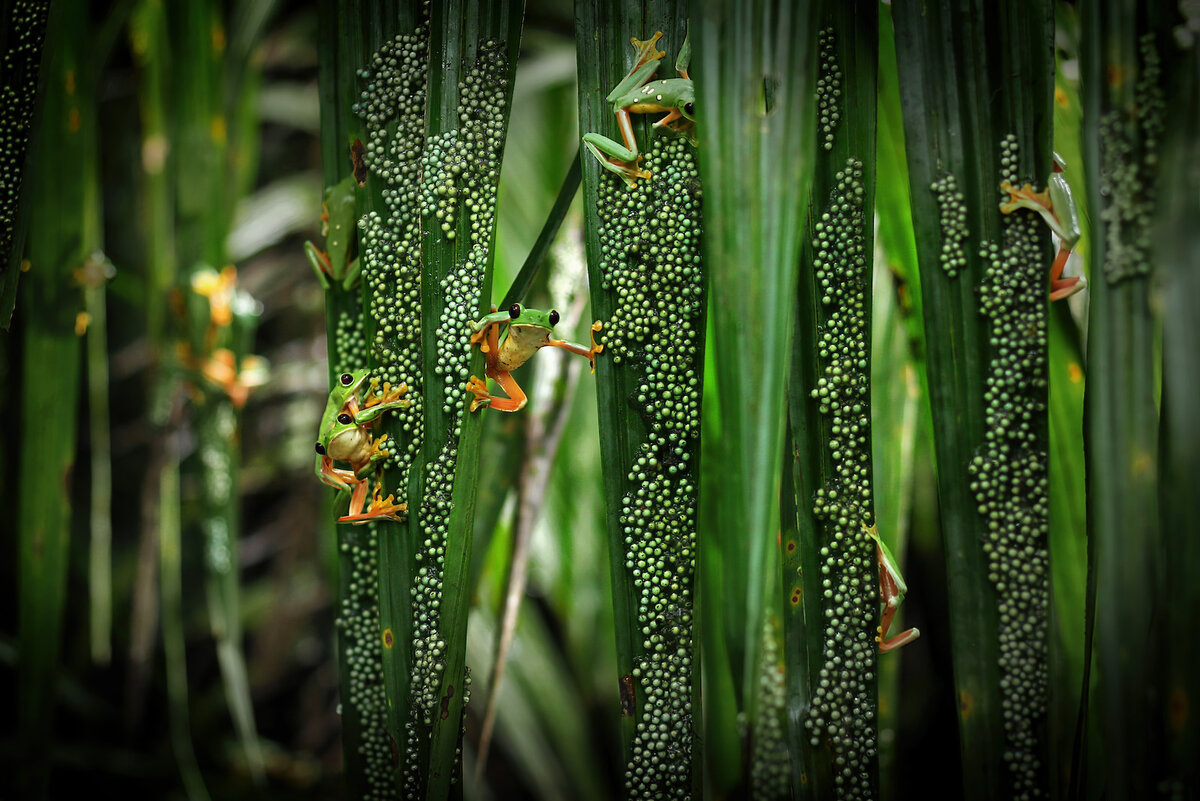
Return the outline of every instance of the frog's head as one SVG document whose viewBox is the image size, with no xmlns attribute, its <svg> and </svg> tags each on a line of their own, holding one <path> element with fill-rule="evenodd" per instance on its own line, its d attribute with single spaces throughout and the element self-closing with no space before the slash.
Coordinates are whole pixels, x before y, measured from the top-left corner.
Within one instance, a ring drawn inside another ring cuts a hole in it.
<svg viewBox="0 0 1200 801">
<path fill-rule="evenodd" d="M 679 90 L 679 95 L 676 106 L 681 115 L 690 122 L 695 122 L 695 104 L 694 89 L 689 80 L 689 82 Z"/>
<path fill-rule="evenodd" d="M 369 376 L 369 370 L 365 369 L 358 370 L 342 373 L 336 377 L 333 393 L 340 397 L 345 398 L 358 393 L 362 386 Z"/>
<path fill-rule="evenodd" d="M 552 329 L 558 322 L 560 318 L 559 314 L 556 310 L 542 311 L 523 307 L 519 304 L 514 303 L 508 311 L 510 317 L 509 325 L 528 326 L 539 327 L 545 329 Z"/>
</svg>

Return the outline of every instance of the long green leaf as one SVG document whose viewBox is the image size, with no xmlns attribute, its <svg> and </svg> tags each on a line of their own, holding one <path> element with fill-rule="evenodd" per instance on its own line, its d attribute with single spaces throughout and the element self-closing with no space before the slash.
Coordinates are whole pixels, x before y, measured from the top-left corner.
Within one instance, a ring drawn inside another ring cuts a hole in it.
<svg viewBox="0 0 1200 801">
<path fill-rule="evenodd" d="M 706 690 L 706 707 L 719 713 L 706 719 L 707 753 L 714 793 L 725 794 L 739 781 L 750 792 L 752 777 L 741 775 L 751 758 L 744 738 L 772 729 L 771 719 L 781 713 L 760 703 L 765 626 L 782 608 L 777 549 L 786 379 L 803 216 L 811 178 L 815 102 L 812 96 L 816 47 L 815 3 L 715 2 L 704 5 L 695 48 L 705 76 L 697 85 L 698 125 L 702 138 L 701 173 L 706 190 L 705 247 L 713 296 L 712 341 L 715 387 L 720 413 L 720 454 L 705 452 L 705 464 L 720 464 L 721 482 L 705 486 L 718 518 L 704 521 L 701 530 L 701 606 L 706 628 L 705 673 L 720 683 Z M 740 743 L 728 717 L 730 707 L 745 715 L 747 726 Z M 717 641 L 708 639 L 715 626 L 725 629 Z M 733 699 L 714 694 L 733 690 Z"/>
<path fill-rule="evenodd" d="M 72 507 L 72 470 L 76 447 L 76 422 L 81 380 L 81 342 L 75 331 L 75 312 L 81 304 L 73 273 L 98 245 L 98 230 L 95 96 L 87 45 L 87 2 L 60 5 L 53 13 L 48 32 L 50 59 L 46 101 L 38 151 L 54 155 L 39 162 L 32 178 L 28 243 L 29 272 L 23 302 L 24 360 L 21 384 L 21 419 L 28 423 L 39 419 L 49 407 L 63 411 L 53 426 L 24 425 L 20 446 L 20 489 L 16 521 L 19 561 L 18 586 L 21 653 L 18 706 L 22 748 L 21 782 L 25 799 L 48 797 L 54 716 L 54 694 L 63 630 Z M 53 380 L 46 380 L 47 370 L 52 369 Z"/>
<path fill-rule="evenodd" d="M 583 151 L 585 235 L 593 316 L 603 321 L 596 379 L 609 553 L 617 640 L 617 663 L 626 797 L 691 797 L 700 782 L 693 710 L 698 704 L 693 637 L 700 407 L 704 319 L 704 269 L 700 251 L 701 191 L 694 147 L 683 136 L 650 131 L 648 115 L 635 113 L 635 133 L 648 175 L 633 187 L 603 167 L 590 151 Z M 639 43 L 660 36 L 649 58 L 661 52 L 656 78 L 680 80 L 669 57 L 688 45 L 686 9 L 672 2 L 654 8 L 630 2 L 576 7 L 581 132 L 610 136 L 616 132 L 614 105 L 604 99 L 631 69 Z"/>
<path fill-rule="evenodd" d="M 934 424 L 940 506 L 946 550 L 961 749 L 966 798 L 1001 798 L 1045 789 L 1046 751 L 1044 729 L 1047 611 L 1046 391 L 1045 228 L 1030 211 L 1000 217 L 1000 181 L 1041 183 L 1049 173 L 1052 36 L 1048 3 L 1003 4 L 941 2 L 928 5 L 902 4 L 894 9 L 897 52 L 928 353 L 928 384 Z"/>
<path fill-rule="evenodd" d="M 1094 548 L 1096 655 L 1099 678 L 1100 727 L 1105 761 L 1088 778 L 1100 780 L 1110 798 L 1140 797 L 1155 792 L 1165 751 L 1165 731 L 1152 700 L 1161 690 L 1159 638 L 1167 635 L 1160 612 L 1179 601 L 1166 595 L 1157 475 L 1159 419 L 1155 393 L 1157 316 L 1152 299 L 1153 263 L 1149 226 L 1157 211 L 1155 188 L 1161 163 L 1158 147 L 1163 127 L 1162 53 L 1171 39 L 1167 22 L 1153 9 L 1097 0 L 1082 7 L 1083 36 L 1081 74 L 1084 96 L 1083 150 L 1092 218 L 1090 249 L 1093 262 L 1088 327 L 1085 421 L 1088 492 L 1088 534 Z"/>
</svg>

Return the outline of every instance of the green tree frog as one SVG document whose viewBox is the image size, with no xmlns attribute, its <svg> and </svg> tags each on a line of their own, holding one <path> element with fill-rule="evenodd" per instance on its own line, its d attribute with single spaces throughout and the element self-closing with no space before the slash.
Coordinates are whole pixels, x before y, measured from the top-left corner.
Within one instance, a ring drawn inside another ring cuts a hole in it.
<svg viewBox="0 0 1200 801">
<path fill-rule="evenodd" d="M 382 518 L 398 520 L 398 513 L 405 511 L 406 504 L 395 504 L 392 496 L 383 499 L 380 494 L 380 479 L 376 476 L 375 487 L 369 507 L 363 511 L 368 489 L 368 476 L 378 462 L 389 455 L 382 447 L 387 438 L 386 434 L 373 439 L 369 429 L 385 411 L 406 406 L 410 403 L 401 397 L 407 389 L 404 385 L 393 389 L 386 383 L 379 394 L 372 392 L 370 397 L 360 408 L 359 397 L 363 391 L 377 388 L 377 379 L 367 382 L 369 371 L 359 370 L 340 374 L 331 391 L 320 424 L 316 450 L 315 473 L 322 481 L 340 491 L 351 492 L 349 515 L 339 517 L 339 522 L 360 523 Z M 350 470 L 334 467 L 334 460 L 350 463 Z"/>
<path fill-rule="evenodd" d="M 882 608 L 881 621 L 876 639 L 879 645 L 879 652 L 884 653 L 900 648 L 919 637 L 919 629 L 911 628 L 887 640 L 887 634 L 893 619 L 906 593 L 907 589 L 895 558 L 880 537 L 876 526 L 869 527 L 862 525 L 863 530 L 876 544 L 880 576 L 880 585 Z"/>
<path fill-rule="evenodd" d="M 539 349 L 545 346 L 557 347 L 588 358 L 594 371 L 594 355 L 603 351 L 603 345 L 595 344 L 594 335 L 603 326 L 598 320 L 591 326 L 592 338 L 590 348 L 550 337 L 553 329 L 560 319 L 556 310 L 544 311 L 524 308 L 519 304 L 514 304 L 506 311 L 499 313 L 493 305 L 491 314 L 472 324 L 471 345 L 479 343 L 486 356 L 486 376 L 496 381 L 507 392 L 508 398 L 493 396 L 488 393 L 486 381 L 472 375 L 466 386 L 467 391 L 475 396 L 470 408 L 472 412 L 485 405 L 499 411 L 516 412 L 525 406 L 527 398 L 510 373 L 521 366 Z M 503 343 L 499 343 L 499 327 L 502 323 L 508 325 Z"/>
<path fill-rule="evenodd" d="M 325 290 L 329 289 L 331 280 L 346 290 L 352 289 L 358 280 L 360 270 L 358 258 L 351 260 L 350 255 L 355 239 L 357 216 L 354 192 L 356 187 L 355 178 L 348 176 L 337 184 L 325 189 L 322 214 L 322 235 L 325 240 L 325 252 L 307 240 L 304 245 L 306 254 Z"/>
<path fill-rule="evenodd" d="M 1054 301 L 1068 297 L 1086 288 L 1086 281 L 1082 276 L 1062 277 L 1071 251 L 1081 236 L 1077 207 L 1069 184 L 1063 175 L 1066 162 L 1055 152 L 1053 170 L 1046 190 L 1039 192 L 1034 191 L 1030 183 L 1016 189 L 1007 179 L 1000 184 L 1001 191 L 1008 193 L 1011 199 L 1000 204 L 1001 213 L 1008 214 L 1019 208 L 1025 208 L 1040 214 L 1059 240 L 1059 249 L 1050 272 L 1050 300 Z"/>
<path fill-rule="evenodd" d="M 599 133 L 588 133 L 583 136 L 583 143 L 604 168 L 622 176 L 632 188 L 638 178 L 649 179 L 651 173 L 637 166 L 641 157 L 629 114 L 634 113 L 666 113 L 654 124 L 654 128 L 665 127 L 675 132 L 692 134 L 694 123 L 694 85 L 687 72 L 691 53 L 690 38 L 686 38 L 676 60 L 676 69 L 681 77 L 650 81 L 666 52 L 656 50 L 656 43 L 663 36 L 660 30 L 649 40 L 630 39 L 638 54 L 631 69 L 606 98 L 612 105 L 624 142 L 624 146 Z"/>
</svg>

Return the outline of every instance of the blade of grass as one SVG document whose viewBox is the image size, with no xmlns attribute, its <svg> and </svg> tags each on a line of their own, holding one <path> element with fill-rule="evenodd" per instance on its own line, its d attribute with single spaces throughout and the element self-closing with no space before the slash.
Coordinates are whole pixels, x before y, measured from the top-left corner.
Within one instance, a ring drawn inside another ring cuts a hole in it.
<svg viewBox="0 0 1200 801">
<path fill-rule="evenodd" d="M 325 536 L 337 544 L 337 621 L 339 688 L 341 710 L 344 789 L 348 797 L 357 798 L 373 793 L 382 798 L 397 798 L 392 744 L 398 741 L 389 729 L 388 701 L 384 687 L 384 669 L 379 620 L 379 542 L 382 526 L 346 526 L 329 520 Z M 319 5 L 319 84 L 323 183 L 328 193 L 354 171 L 351 130 L 357 128 L 353 108 L 359 93 L 356 71 L 365 59 L 360 6 L 324 0 Z M 325 290 L 327 364 L 330 377 L 367 366 L 369 345 L 361 279 L 348 289 L 340 281 L 330 281 Z M 361 243 L 347 252 L 349 257 L 365 253 Z M 360 210 L 366 193 L 358 190 L 355 204 Z M 358 226 L 352 234 L 357 242 Z M 385 31 L 375 31 L 382 39 Z"/>
<path fill-rule="evenodd" d="M 468 612 L 471 592 L 471 551 L 483 415 L 470 413 L 460 374 L 470 368 L 482 370 L 482 353 L 472 353 L 463 319 L 489 310 L 495 242 L 495 206 L 524 12 L 523 0 L 513 2 L 449 4 L 444 17 L 435 8 L 431 18 L 431 55 L 442 64 L 457 62 L 459 83 L 449 80 L 455 73 L 431 70 L 427 135 L 434 143 L 452 133 L 462 145 L 443 153 L 446 160 L 434 167 L 440 172 L 457 159 L 466 159 L 458 181 L 460 201 L 447 206 L 459 224 L 454 239 L 433 236 L 426 244 L 423 310 L 426 376 L 442 373 L 444 382 L 427 381 L 424 491 L 420 523 L 427 532 L 446 531 L 438 628 L 447 645 L 437 695 L 440 712 L 433 721 L 429 747 L 426 799 L 448 798 L 452 782 L 461 782 L 462 767 L 458 752 L 469 689 L 465 663 Z M 450 495 L 453 513 L 447 515 L 441 499 Z M 451 289 L 441 298 L 432 290 L 435 285 Z M 458 356 L 457 367 L 444 349 Z M 452 476 L 443 475 L 444 466 L 453 470 Z"/>
<path fill-rule="evenodd" d="M 1084 28 L 1081 65 L 1085 122 L 1082 128 L 1089 205 L 1093 212 L 1090 248 L 1093 260 L 1087 346 L 1088 381 L 1084 397 L 1089 539 L 1094 543 L 1096 652 L 1104 761 L 1090 772 L 1111 797 L 1136 797 L 1154 792 L 1165 748 L 1165 733 L 1151 699 L 1160 690 L 1159 612 L 1177 601 L 1163 596 L 1163 542 L 1159 524 L 1157 475 L 1159 421 L 1155 394 L 1157 317 L 1152 300 L 1152 256 L 1144 221 L 1156 219 L 1155 187 L 1161 162 L 1157 147 L 1164 123 L 1159 49 L 1171 39 L 1165 19 L 1151 9 L 1098 0 L 1080 9 Z"/>
<path fill-rule="evenodd" d="M 593 317 L 604 322 L 599 338 L 605 349 L 596 360 L 598 417 L 616 641 L 617 675 L 613 676 L 621 709 L 620 728 L 626 797 L 695 797 L 701 778 L 696 719 L 700 706 L 693 637 L 700 409 L 705 322 L 704 269 L 700 251 L 701 191 L 695 152 L 687 139 L 651 129 L 649 114 L 635 114 L 632 123 L 650 176 L 633 188 L 603 168 L 589 150 L 582 153 L 586 250 Z M 688 46 L 686 4 L 617 2 L 575 6 L 581 133 L 615 134 L 617 124 L 612 104 L 604 99 L 630 69 L 637 52 L 626 43 L 662 36 L 658 44 L 673 54 Z M 679 80 L 665 57 L 658 64 L 658 78 Z M 663 730 L 673 732 L 669 744 L 659 740 Z"/>
<path fill-rule="evenodd" d="M 96 137 L 94 89 L 87 37 L 87 2 L 57 5 L 49 23 L 47 94 L 38 152 L 53 156 L 39 160 L 31 174 L 28 249 L 29 274 L 23 302 L 24 349 L 21 385 L 21 419 L 27 422 L 21 436 L 17 519 L 20 662 L 18 676 L 22 798 L 48 798 L 55 715 L 54 692 L 62 640 L 72 512 L 72 481 L 80 384 L 81 343 L 74 326 L 80 298 L 72 274 L 98 245 L 98 233 Z M 49 427 L 31 424 L 53 407 L 64 415 Z M 53 369 L 52 380 L 47 380 L 46 369 Z"/>
<path fill-rule="evenodd" d="M 808 196 L 811 168 L 815 39 L 815 3 L 717 2 L 705 5 L 694 47 L 704 73 L 697 86 L 698 128 L 702 137 L 701 174 L 708 195 L 705 206 L 705 254 L 714 298 L 713 329 L 715 393 L 719 400 L 722 480 L 714 485 L 719 519 L 701 529 L 702 616 L 724 626 L 728 665 L 715 668 L 718 677 L 728 670 L 735 698 L 714 701 L 717 709 L 733 706 L 746 716 L 747 736 L 766 723 L 768 711 L 760 711 L 759 687 L 763 669 L 763 634 L 767 616 L 781 607 L 776 545 L 779 536 L 778 497 L 785 413 L 786 354 L 791 335 L 803 209 Z M 748 742 L 738 742 L 733 731 L 714 729 L 713 724 L 729 725 L 719 717 L 706 720 L 706 748 L 716 794 L 727 793 L 741 771 L 739 753 L 749 766 Z M 740 777 L 748 792 L 751 777 Z"/>
<path fill-rule="evenodd" d="M 870 421 L 871 257 L 873 250 L 874 165 L 878 31 L 878 4 L 828 4 L 820 14 L 817 96 L 819 120 L 818 144 L 805 240 L 801 251 L 788 398 L 799 539 L 783 543 L 781 605 L 786 611 L 784 625 L 801 627 L 803 637 L 789 636 L 788 664 L 805 667 L 789 678 L 790 751 L 795 792 L 814 798 L 854 795 L 873 798 L 878 792 L 877 685 L 877 617 L 879 609 L 877 547 L 863 528 L 876 525 L 871 467 L 872 441 Z"/>
<path fill-rule="evenodd" d="M 1200 51 L 1193 42 L 1191 47 L 1178 55 L 1177 67 L 1169 72 L 1168 108 L 1176 110 L 1163 145 L 1163 163 L 1172 166 L 1161 174 L 1160 200 L 1162 212 L 1155 231 L 1156 262 L 1163 267 L 1163 412 L 1161 437 L 1159 498 L 1165 567 L 1162 597 L 1172 599 L 1166 607 L 1163 697 L 1158 704 L 1166 730 L 1166 786 L 1183 797 L 1200 795 L 1200 775 L 1194 755 L 1200 752 L 1200 732 L 1190 712 L 1200 698 L 1200 649 L 1196 639 L 1188 634 L 1200 607 L 1200 582 L 1196 581 L 1196 566 L 1200 564 L 1200 539 L 1195 534 L 1195 521 L 1200 519 L 1200 494 L 1195 492 L 1195 478 L 1200 472 L 1200 420 L 1193 407 L 1200 393 L 1200 371 L 1195 344 L 1200 341 L 1200 327 L 1192 303 L 1200 294 L 1200 234 L 1194 222 L 1200 218 L 1200 142 L 1193 135 L 1200 123 L 1200 110 L 1195 99 L 1200 88 Z"/>
<path fill-rule="evenodd" d="M 924 317 L 927 335 L 929 396 L 933 415 L 939 491 L 951 602 L 951 627 L 965 793 L 968 798 L 999 798 L 1045 786 L 1044 694 L 1046 602 L 1045 404 L 1044 231 L 1024 212 L 1000 219 L 998 186 L 1002 177 L 1020 184 L 1048 174 L 1052 39 L 1048 4 L 1030 3 L 998 8 L 979 3 L 941 4 L 918 8 L 908 4 L 893 9 Z M 1017 621 L 1029 620 L 1029 630 L 1020 636 L 1012 630 Z M 1004 414 L 988 404 L 1002 400 L 1013 406 Z M 1000 534 L 1024 545 L 1006 550 Z M 1012 458 L 993 458 L 997 447 L 1008 448 Z M 989 339 L 1012 346 L 990 352 Z M 1010 478 L 1015 474 L 1027 479 L 1029 489 Z M 998 591 L 985 576 L 1004 582 Z M 1012 414 L 1014 428 L 1003 427 Z"/>
</svg>

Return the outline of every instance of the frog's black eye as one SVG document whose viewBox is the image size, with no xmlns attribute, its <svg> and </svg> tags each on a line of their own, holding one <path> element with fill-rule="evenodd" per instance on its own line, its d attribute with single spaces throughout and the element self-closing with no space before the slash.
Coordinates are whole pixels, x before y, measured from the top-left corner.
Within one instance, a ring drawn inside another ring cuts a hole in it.
<svg viewBox="0 0 1200 801">
<path fill-rule="evenodd" d="M 344 386 L 349 386 L 353 381 L 353 376 L 349 373 L 343 373 L 340 377 L 340 383 Z"/>
<path fill-rule="evenodd" d="M 521 306 L 515 302 L 509 309 L 508 312 L 511 319 L 515 319 L 520 316 L 521 312 Z"/>
<path fill-rule="evenodd" d="M 321 455 L 325 455 L 326 451 L 323 445 L 319 441 L 315 445 L 315 450 L 317 454 Z"/>
<path fill-rule="evenodd" d="M 351 423 L 352 419 L 350 415 L 345 413 L 343 413 L 338 415 L 337 420 L 340 424 L 347 425 Z"/>
<path fill-rule="evenodd" d="M 683 110 L 689 117 L 694 115 L 694 102 L 690 102 L 686 103 Z"/>
<path fill-rule="evenodd" d="M 560 318 L 559 313 L 555 310 L 551 310 L 549 313 L 549 323 L 551 327 L 556 326 Z"/>
</svg>

